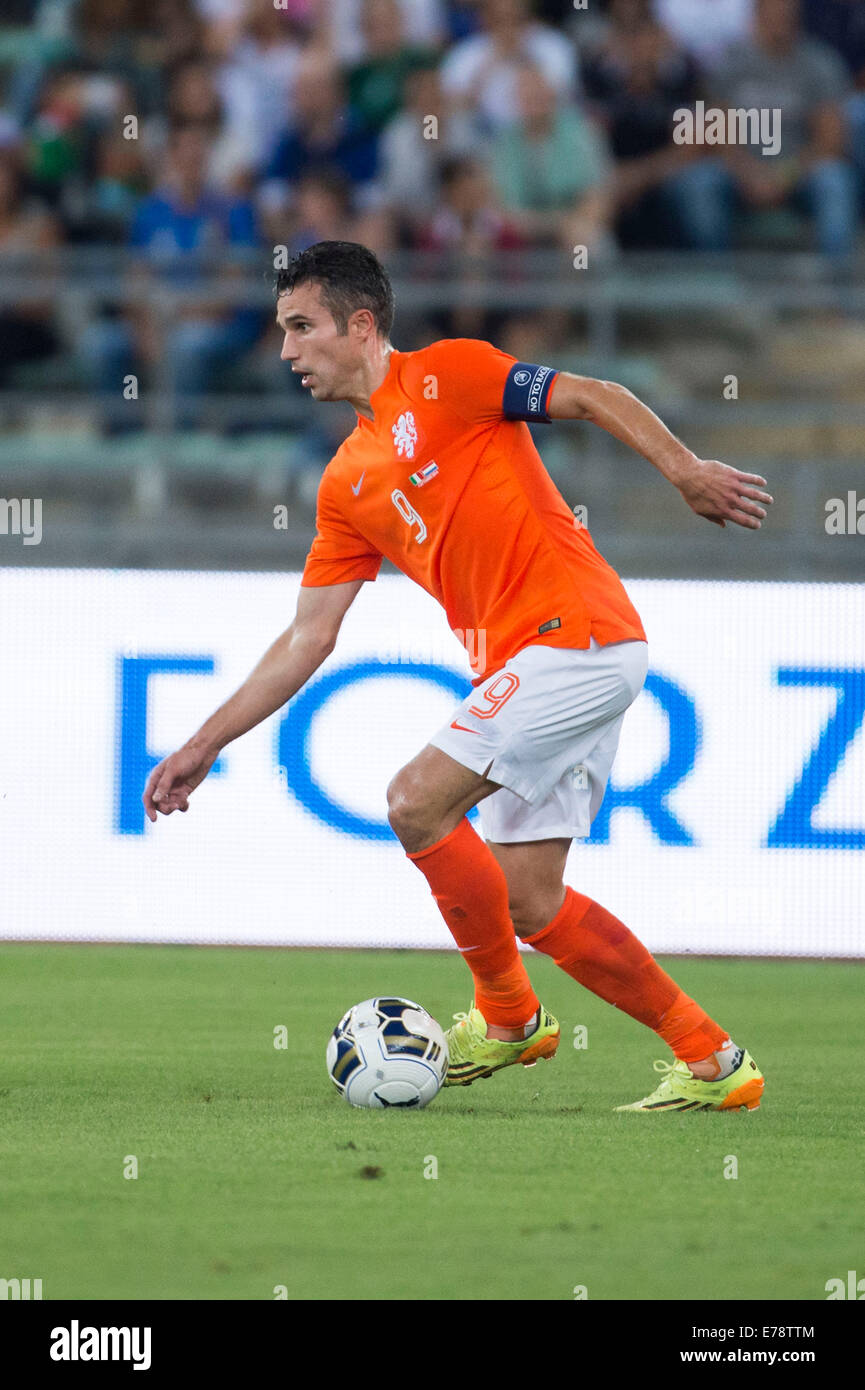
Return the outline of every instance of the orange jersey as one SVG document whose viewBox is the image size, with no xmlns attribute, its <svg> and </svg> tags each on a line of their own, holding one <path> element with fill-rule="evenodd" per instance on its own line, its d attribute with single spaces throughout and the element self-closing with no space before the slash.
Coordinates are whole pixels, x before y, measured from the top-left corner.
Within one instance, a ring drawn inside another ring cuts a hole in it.
<svg viewBox="0 0 865 1390">
<path fill-rule="evenodd" d="M 543 419 L 555 370 L 524 363 L 478 339 L 442 340 L 413 353 L 392 352 L 387 376 L 370 398 L 374 420 L 359 416 L 357 426 L 326 467 L 317 494 L 317 533 L 304 566 L 302 585 L 316 586 L 375 579 L 384 556 L 442 604 L 451 627 L 469 652 L 476 675 L 475 686 L 528 644 L 587 649 L 592 635 L 600 645 L 631 639 L 646 640 L 642 624 L 615 570 L 605 561 L 556 488 L 533 443 L 526 419 Z"/>
</svg>

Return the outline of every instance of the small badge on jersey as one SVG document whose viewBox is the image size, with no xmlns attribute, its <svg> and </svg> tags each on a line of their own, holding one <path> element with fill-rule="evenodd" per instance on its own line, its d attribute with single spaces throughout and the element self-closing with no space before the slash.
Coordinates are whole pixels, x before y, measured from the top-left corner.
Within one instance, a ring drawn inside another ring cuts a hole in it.
<svg viewBox="0 0 865 1390">
<path fill-rule="evenodd" d="M 410 475 L 409 480 L 413 485 L 420 487 L 424 485 L 438 474 L 439 470 L 437 463 L 433 460 L 422 469 Z"/>
<path fill-rule="evenodd" d="M 557 617 L 539 626 L 538 630 L 539 636 L 547 632 L 561 627 L 561 619 Z"/>
</svg>

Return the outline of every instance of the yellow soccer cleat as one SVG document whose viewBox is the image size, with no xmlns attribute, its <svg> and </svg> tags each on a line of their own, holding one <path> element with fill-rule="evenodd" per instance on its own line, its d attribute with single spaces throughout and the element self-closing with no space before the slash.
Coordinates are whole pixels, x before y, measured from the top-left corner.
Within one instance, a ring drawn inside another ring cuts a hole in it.
<svg viewBox="0 0 865 1390">
<path fill-rule="evenodd" d="M 750 1054 L 745 1049 L 737 1066 L 728 1076 L 720 1080 L 706 1081 L 695 1078 L 684 1060 L 673 1063 L 654 1061 L 655 1071 L 665 1073 L 664 1079 L 652 1094 L 635 1103 L 614 1107 L 618 1111 L 657 1112 L 746 1109 L 753 1110 L 759 1107 L 764 1085 L 764 1078 Z"/>
<path fill-rule="evenodd" d="M 559 1044 L 560 1028 L 556 1019 L 540 1005 L 538 1026 L 532 1034 L 524 1039 L 511 1042 L 488 1038 L 486 1020 L 473 1003 L 469 1013 L 454 1014 L 455 1025 L 446 1031 L 449 1060 L 444 1086 L 469 1085 L 479 1077 L 488 1077 L 501 1068 L 519 1063 L 525 1066 L 533 1066 L 540 1058 L 553 1058 Z"/>
</svg>

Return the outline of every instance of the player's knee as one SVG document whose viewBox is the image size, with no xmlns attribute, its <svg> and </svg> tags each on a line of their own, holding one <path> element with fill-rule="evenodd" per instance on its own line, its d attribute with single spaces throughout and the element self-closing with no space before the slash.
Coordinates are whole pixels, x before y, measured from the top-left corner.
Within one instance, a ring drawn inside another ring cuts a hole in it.
<svg viewBox="0 0 865 1390">
<path fill-rule="evenodd" d="M 402 841 L 412 839 L 426 828 L 423 800 L 408 775 L 402 770 L 392 780 L 387 789 L 388 821 L 398 838 Z"/>
<path fill-rule="evenodd" d="M 524 939 L 534 935 L 539 932 L 553 920 L 561 906 L 563 886 L 559 884 L 555 887 L 547 890 L 539 889 L 524 897 L 511 898 L 509 902 L 509 913 L 517 936 Z"/>
<path fill-rule="evenodd" d="M 525 938 L 535 934 L 541 927 L 537 912 L 531 905 L 512 902 L 509 907 L 509 913 L 517 936 Z"/>
</svg>

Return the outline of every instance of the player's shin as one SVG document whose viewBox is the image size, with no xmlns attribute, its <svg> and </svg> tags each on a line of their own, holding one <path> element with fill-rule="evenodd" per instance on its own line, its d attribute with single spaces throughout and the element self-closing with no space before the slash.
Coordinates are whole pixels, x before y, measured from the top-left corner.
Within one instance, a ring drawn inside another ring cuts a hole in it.
<svg viewBox="0 0 865 1390">
<path fill-rule="evenodd" d="M 648 951 L 622 922 L 595 901 L 567 887 L 564 904 L 552 921 L 525 941 L 535 949 L 551 957 L 567 974 L 592 992 L 658 1033 L 681 1061 L 695 1063 L 711 1055 L 728 1041 L 728 1035 L 663 971 Z"/>
<path fill-rule="evenodd" d="M 437 843 L 421 851 L 407 854 L 426 878 L 443 917 L 475 980 L 475 1004 L 489 1024 L 504 1028 L 521 1027 L 530 1021 L 539 1005 L 521 959 L 509 913 L 507 884 L 503 871 L 485 842 L 476 833 L 464 817 L 455 829 Z"/>
</svg>

